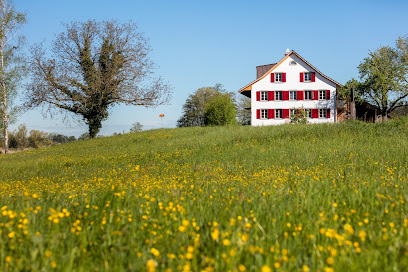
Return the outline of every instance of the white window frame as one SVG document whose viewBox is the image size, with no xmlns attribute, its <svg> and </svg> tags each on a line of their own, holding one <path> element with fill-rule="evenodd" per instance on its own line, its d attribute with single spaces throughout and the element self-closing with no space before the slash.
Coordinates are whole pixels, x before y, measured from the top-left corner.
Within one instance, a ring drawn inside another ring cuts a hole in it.
<svg viewBox="0 0 408 272">
<path fill-rule="evenodd" d="M 294 115 L 296 114 L 297 109 L 290 109 L 290 114 L 289 118 L 290 118 Z"/>
<path fill-rule="evenodd" d="M 268 109 L 261 109 L 261 116 L 260 116 L 262 120 L 264 120 L 268 119 Z"/>
<path fill-rule="evenodd" d="M 289 100 L 297 100 L 297 91 L 289 91 Z M 293 98 L 292 96 L 293 93 Z"/>
<path fill-rule="evenodd" d="M 283 110 L 281 109 L 275 109 L 275 119 L 282 119 L 283 114 Z"/>
<path fill-rule="evenodd" d="M 297 65 L 296 61 L 290 61 L 289 64 L 291 66 Z"/>
<path fill-rule="evenodd" d="M 304 93 L 304 100 L 312 100 L 312 91 L 310 90 L 305 90 Z M 306 93 L 309 93 L 310 95 L 310 96 L 308 99 Z"/>
<path fill-rule="evenodd" d="M 310 72 L 306 72 L 302 75 L 304 75 L 304 82 L 312 82 L 312 73 Z"/>
<path fill-rule="evenodd" d="M 326 90 L 319 90 L 319 100 L 326 100 Z"/>
<path fill-rule="evenodd" d="M 319 118 L 327 118 L 327 108 L 320 108 L 319 111 Z"/>
<path fill-rule="evenodd" d="M 275 91 L 275 101 L 282 101 L 283 95 L 283 91 Z M 279 99 L 278 97 L 279 95 Z"/>
<path fill-rule="evenodd" d="M 260 101 L 268 101 L 268 91 L 261 91 L 260 94 Z"/>
<path fill-rule="evenodd" d="M 307 112 L 307 118 L 312 118 L 312 109 L 305 109 Z"/>
<path fill-rule="evenodd" d="M 275 82 L 282 82 L 283 74 L 284 73 L 275 73 Z"/>
</svg>

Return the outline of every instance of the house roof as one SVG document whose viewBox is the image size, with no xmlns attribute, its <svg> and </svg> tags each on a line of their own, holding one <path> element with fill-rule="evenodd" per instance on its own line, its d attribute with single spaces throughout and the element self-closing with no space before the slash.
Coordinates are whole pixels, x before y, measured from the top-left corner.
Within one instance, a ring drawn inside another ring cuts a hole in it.
<svg viewBox="0 0 408 272">
<path fill-rule="evenodd" d="M 290 56 L 293 54 L 303 61 L 305 63 L 310 67 L 317 73 L 323 77 L 330 81 L 336 85 L 336 87 L 341 87 L 342 85 L 322 73 L 293 50 L 292 50 L 283 58 L 277 63 L 268 71 L 262 76 L 258 78 L 249 84 L 239 90 L 238 92 L 241 93 L 245 91 L 251 91 L 252 89 L 252 85 L 264 78 L 269 74 L 275 69 Z"/>
</svg>

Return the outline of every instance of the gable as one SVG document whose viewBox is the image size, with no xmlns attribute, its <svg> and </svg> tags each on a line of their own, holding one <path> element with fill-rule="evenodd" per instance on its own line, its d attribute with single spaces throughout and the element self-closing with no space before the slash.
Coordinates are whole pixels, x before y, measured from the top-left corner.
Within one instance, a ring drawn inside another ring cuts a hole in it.
<svg viewBox="0 0 408 272">
<path fill-rule="evenodd" d="M 252 90 L 252 86 L 258 82 L 264 80 L 270 81 L 270 78 L 265 79 L 266 77 L 270 77 L 272 72 L 283 72 L 287 71 L 287 67 L 289 66 L 289 61 L 293 60 L 305 70 L 305 71 L 314 72 L 322 78 L 331 83 L 330 85 L 334 84 L 336 88 L 342 86 L 342 85 L 325 75 L 309 63 L 293 50 L 288 54 L 276 64 L 271 67 L 265 74 L 239 90 L 238 92 L 249 97 L 250 97 L 250 91 Z"/>
</svg>

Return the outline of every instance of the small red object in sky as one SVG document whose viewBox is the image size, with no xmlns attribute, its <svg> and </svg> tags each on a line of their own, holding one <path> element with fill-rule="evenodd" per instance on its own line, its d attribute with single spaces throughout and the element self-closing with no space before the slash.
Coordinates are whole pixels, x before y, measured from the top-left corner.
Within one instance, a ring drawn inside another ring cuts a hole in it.
<svg viewBox="0 0 408 272">
<path fill-rule="evenodd" d="M 160 114 L 159 117 L 164 117 L 164 114 Z"/>
</svg>

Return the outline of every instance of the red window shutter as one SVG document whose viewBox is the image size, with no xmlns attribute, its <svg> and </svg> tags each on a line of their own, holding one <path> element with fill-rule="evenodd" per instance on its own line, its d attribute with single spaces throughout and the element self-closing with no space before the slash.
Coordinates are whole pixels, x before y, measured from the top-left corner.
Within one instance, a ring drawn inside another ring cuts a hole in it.
<svg viewBox="0 0 408 272">
<path fill-rule="evenodd" d="M 315 72 L 312 72 L 311 75 L 311 81 L 314 82 L 315 82 Z"/>
<path fill-rule="evenodd" d="M 256 101 L 260 101 L 260 91 L 257 91 L 256 94 Z"/>
<path fill-rule="evenodd" d="M 318 90 L 314 90 L 313 92 L 312 90 L 312 100 L 318 100 L 319 98 Z"/>
<path fill-rule="evenodd" d="M 283 91 L 282 94 L 282 100 L 289 100 L 289 91 Z"/>
<path fill-rule="evenodd" d="M 286 82 L 286 73 L 282 73 L 282 82 Z"/>
<path fill-rule="evenodd" d="M 274 91 L 268 91 L 268 101 L 270 101 L 274 100 Z"/>
<path fill-rule="evenodd" d="M 273 119 L 274 117 L 274 109 L 268 109 L 268 119 Z"/>
<path fill-rule="evenodd" d="M 260 109 L 257 109 L 257 119 L 260 119 Z"/>
<path fill-rule="evenodd" d="M 327 111 L 327 118 L 330 118 L 330 108 L 328 108 Z"/>
<path fill-rule="evenodd" d="M 300 73 L 300 82 L 304 82 L 304 77 L 303 73 Z"/>
<path fill-rule="evenodd" d="M 318 118 L 318 109 L 312 109 L 312 118 Z"/>
<path fill-rule="evenodd" d="M 297 100 L 304 100 L 304 98 L 303 93 L 304 95 L 303 91 L 297 91 Z"/>
<path fill-rule="evenodd" d="M 282 117 L 283 119 L 288 118 L 289 118 L 289 109 L 283 109 L 282 112 Z"/>
<path fill-rule="evenodd" d="M 275 79 L 275 74 L 273 73 L 271 73 L 271 82 L 273 83 Z"/>
<path fill-rule="evenodd" d="M 329 100 L 330 100 L 330 90 L 327 90 L 326 93 L 326 99 Z"/>
</svg>

